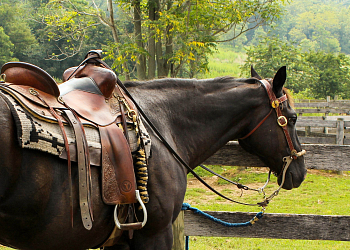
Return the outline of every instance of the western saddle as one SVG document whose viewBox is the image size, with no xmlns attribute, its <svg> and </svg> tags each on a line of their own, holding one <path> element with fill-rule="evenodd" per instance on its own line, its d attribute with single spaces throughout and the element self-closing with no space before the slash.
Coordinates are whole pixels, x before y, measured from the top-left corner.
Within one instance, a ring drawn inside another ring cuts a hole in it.
<svg viewBox="0 0 350 250">
<path fill-rule="evenodd" d="M 136 187 L 136 183 L 133 162 L 128 141 L 128 125 L 138 126 L 136 109 L 124 92 L 117 84 L 117 75 L 101 60 L 102 50 L 91 50 L 79 66 L 67 69 L 63 75 L 64 82 L 58 85 L 52 77 L 42 69 L 34 65 L 23 62 L 11 62 L 4 64 L 1 70 L 0 89 L 13 97 L 24 109 L 37 118 L 56 123 L 60 126 L 65 146 L 66 155 L 68 162 L 68 171 L 70 191 L 72 196 L 72 187 L 71 160 L 76 161 L 78 165 L 79 187 L 79 200 L 82 220 L 85 228 L 89 230 L 92 228 L 93 217 L 91 195 L 90 191 L 92 187 L 91 181 L 90 160 L 89 148 L 85 136 L 84 126 L 93 126 L 99 130 L 101 143 L 101 159 L 93 160 L 100 162 L 102 167 L 102 197 L 105 204 L 114 205 L 140 203 L 144 212 L 144 222 L 120 224 L 117 218 L 116 225 L 123 230 L 141 229 L 147 221 L 147 213 Z M 72 127 L 75 135 L 75 147 L 69 146 L 65 130 L 66 125 Z M 73 201 L 71 197 L 71 219 L 73 227 Z"/>
</svg>

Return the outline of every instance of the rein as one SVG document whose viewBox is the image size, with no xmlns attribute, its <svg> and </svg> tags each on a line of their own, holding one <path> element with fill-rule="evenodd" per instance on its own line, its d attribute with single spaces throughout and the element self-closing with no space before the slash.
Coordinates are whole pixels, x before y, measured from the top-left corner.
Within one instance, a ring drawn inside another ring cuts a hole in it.
<svg viewBox="0 0 350 250">
<path fill-rule="evenodd" d="M 269 202 L 273 197 L 277 196 L 284 183 L 287 170 L 293 159 L 296 159 L 306 153 L 305 149 L 300 152 L 298 152 L 295 150 L 288 131 L 285 127 L 287 124 L 287 118 L 283 116 L 281 111 L 280 104 L 287 100 L 286 94 L 279 98 L 276 97 L 269 82 L 266 80 L 260 80 L 266 91 L 269 97 L 272 108 L 275 109 L 276 110 L 278 119 L 277 120 L 278 124 L 282 127 L 289 147 L 291 151 L 291 155 L 283 158 L 284 164 L 282 174 L 282 181 L 280 185 L 276 191 L 272 193 L 269 197 L 265 198 L 264 194 L 264 201 L 254 204 L 245 203 L 234 200 L 222 194 L 218 191 L 212 187 L 197 174 L 177 153 L 166 140 L 155 126 L 149 119 L 142 109 L 138 104 L 124 85 L 117 77 L 117 83 L 125 92 L 132 101 L 139 112 L 152 129 L 161 140 L 165 146 L 182 165 L 196 178 L 204 185 L 210 190 L 219 196 L 225 199 L 238 204 L 244 205 L 255 206 L 259 206 L 264 209 L 269 203 Z M 245 136 L 239 139 L 244 139 L 250 136 L 272 113 L 272 109 L 271 109 L 268 115 L 250 132 Z M 270 170 L 268 179 L 264 186 L 256 191 L 260 193 L 264 193 L 263 189 L 267 186 L 271 172 Z M 248 190 L 248 187 L 235 183 L 239 188 Z"/>
</svg>

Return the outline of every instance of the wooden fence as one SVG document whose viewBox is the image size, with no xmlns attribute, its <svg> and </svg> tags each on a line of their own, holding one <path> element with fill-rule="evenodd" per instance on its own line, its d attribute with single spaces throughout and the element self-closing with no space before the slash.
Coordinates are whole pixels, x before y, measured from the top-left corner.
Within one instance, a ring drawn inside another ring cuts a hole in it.
<svg viewBox="0 0 350 250">
<path fill-rule="evenodd" d="M 330 100 L 330 97 L 327 97 L 327 100 L 299 100 L 295 105 L 296 112 L 298 113 L 298 118 L 297 127 L 299 138 L 302 143 L 325 144 L 350 145 L 350 135 L 349 131 L 350 125 L 350 100 L 334 100 Z"/>
<path fill-rule="evenodd" d="M 350 241 L 350 216 L 291 214 L 279 214 L 265 213 L 263 218 L 250 227 L 240 228 L 225 227 L 191 211 L 187 210 L 181 212 L 178 218 L 173 224 L 174 234 L 174 243 L 173 250 L 184 250 L 184 236 L 234 237 L 261 238 L 290 239 L 321 240 Z M 297 127 L 299 139 L 307 153 L 305 157 L 305 165 L 310 169 L 342 171 L 350 171 L 350 135 L 347 139 L 348 130 L 350 126 L 350 100 L 331 100 L 327 96 L 327 100 L 297 101 L 295 108 L 298 115 Z M 204 163 L 210 165 L 264 167 L 263 163 L 257 157 L 246 152 L 235 142 L 230 142 Z M 254 217 L 255 213 L 229 212 L 206 212 L 223 221 L 240 222 L 245 222 Z"/>
</svg>

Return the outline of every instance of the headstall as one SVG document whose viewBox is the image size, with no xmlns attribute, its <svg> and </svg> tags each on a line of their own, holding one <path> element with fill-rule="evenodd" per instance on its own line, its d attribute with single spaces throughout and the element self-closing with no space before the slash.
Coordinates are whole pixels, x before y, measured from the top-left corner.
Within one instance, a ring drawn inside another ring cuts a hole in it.
<svg viewBox="0 0 350 250">
<path fill-rule="evenodd" d="M 279 175 L 282 175 L 282 180 L 279 188 L 268 197 L 266 198 L 264 202 L 258 204 L 265 207 L 274 196 L 277 196 L 284 183 L 287 170 L 292 161 L 306 154 L 306 150 L 302 150 L 299 152 L 295 149 L 289 132 L 287 128 L 288 120 L 282 113 L 282 109 L 281 107 L 283 103 L 288 100 L 287 95 L 285 94 L 278 98 L 273 91 L 271 84 L 265 79 L 259 80 L 262 85 L 265 89 L 269 98 L 271 106 L 272 107 L 269 113 L 260 121 L 258 125 L 253 128 L 249 133 L 240 139 L 242 140 L 247 138 L 255 132 L 266 120 L 271 114 L 273 109 L 274 109 L 277 115 L 277 123 L 282 129 L 284 133 L 288 146 L 290 150 L 290 155 L 283 157 L 284 164 L 282 170 Z M 261 193 L 263 190 L 267 185 L 269 181 L 271 173 L 271 170 L 270 170 L 267 181 L 263 187 L 259 189 Z"/>
</svg>

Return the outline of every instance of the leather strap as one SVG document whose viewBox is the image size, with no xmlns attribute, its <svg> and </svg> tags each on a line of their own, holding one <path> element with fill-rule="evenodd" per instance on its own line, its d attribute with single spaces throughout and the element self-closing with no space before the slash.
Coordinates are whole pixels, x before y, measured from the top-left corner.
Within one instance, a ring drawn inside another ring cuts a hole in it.
<svg viewBox="0 0 350 250">
<path fill-rule="evenodd" d="M 88 149 L 85 133 L 82 125 L 76 115 L 75 116 L 71 110 L 64 110 L 64 112 L 67 117 L 70 124 L 73 128 L 75 134 L 78 163 L 79 188 L 79 201 L 82 219 L 84 227 L 89 231 L 92 227 L 92 222 L 93 220 L 92 215 L 90 193 L 91 178 L 90 167 L 90 161 L 88 155 Z"/>
<path fill-rule="evenodd" d="M 262 119 L 264 120 L 261 120 L 257 126 L 246 135 L 243 137 L 238 139 L 245 139 L 247 138 L 257 130 L 255 129 L 258 129 L 265 121 L 271 114 L 272 112 L 272 108 L 269 113 Z"/>
<path fill-rule="evenodd" d="M 119 100 L 119 104 L 121 115 L 122 126 L 124 131 L 124 135 L 128 143 L 130 143 L 128 132 L 126 120 L 124 106 L 121 100 Z"/>
<path fill-rule="evenodd" d="M 282 113 L 280 104 L 287 100 L 287 98 L 286 94 L 278 98 L 275 95 L 272 88 L 271 84 L 265 79 L 261 80 L 260 81 L 266 90 L 269 97 L 272 108 L 274 108 L 276 112 L 277 116 L 277 121 L 283 130 L 288 146 L 291 152 L 290 151 L 292 158 L 296 160 L 297 156 L 293 154 L 296 152 L 291 138 L 289 133 L 287 129 L 287 119 Z"/>
</svg>

